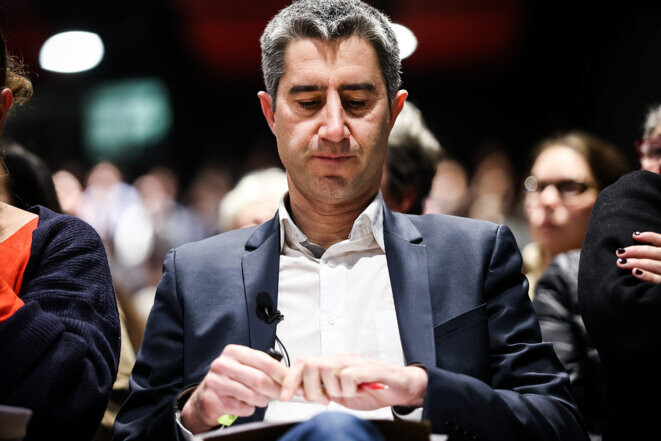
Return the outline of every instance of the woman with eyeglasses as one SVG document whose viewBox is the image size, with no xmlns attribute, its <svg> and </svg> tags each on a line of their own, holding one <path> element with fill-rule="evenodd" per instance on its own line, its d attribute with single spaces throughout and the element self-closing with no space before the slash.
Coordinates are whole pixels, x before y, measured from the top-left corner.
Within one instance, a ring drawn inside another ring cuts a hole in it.
<svg viewBox="0 0 661 441">
<path fill-rule="evenodd" d="M 46 439 L 89 440 L 98 426 L 105 409 L 116 374 L 120 348 L 120 327 L 114 292 L 104 247 L 98 235 L 91 227 L 79 219 L 58 214 L 40 205 L 24 210 L 0 201 L 0 357 L 0 394 L 1 432 L 16 440 L 25 433 L 25 418 L 31 412 L 24 440 Z M 3 39 L 0 34 L 0 132 L 11 106 L 24 104 L 32 93 L 32 85 L 24 75 L 17 60 L 8 56 Z M 2 165 L 2 149 L 0 144 L 0 174 L 7 172 Z"/>
<path fill-rule="evenodd" d="M 593 440 L 598 439 L 603 430 L 604 375 L 598 355 L 585 330 L 578 307 L 577 280 L 580 249 L 586 232 L 592 209 L 600 190 L 628 171 L 625 158 L 612 146 L 592 135 L 580 132 L 572 132 L 542 141 L 536 151 L 530 174 L 525 181 L 525 210 L 531 234 L 535 242 L 524 249 L 524 266 L 531 283 L 530 293 L 534 295 L 533 304 L 537 313 L 544 340 L 553 343 L 556 353 L 570 376 L 572 392 L 583 415 L 588 432 Z"/>
<path fill-rule="evenodd" d="M 626 159 L 616 148 L 593 135 L 582 132 L 576 131 L 543 140 L 536 148 L 530 174 L 524 181 L 524 209 L 533 242 L 522 250 L 524 263 L 523 270 L 529 281 L 531 298 L 538 279 L 558 254 L 581 247 L 593 206 L 599 191 L 630 170 Z"/>
</svg>

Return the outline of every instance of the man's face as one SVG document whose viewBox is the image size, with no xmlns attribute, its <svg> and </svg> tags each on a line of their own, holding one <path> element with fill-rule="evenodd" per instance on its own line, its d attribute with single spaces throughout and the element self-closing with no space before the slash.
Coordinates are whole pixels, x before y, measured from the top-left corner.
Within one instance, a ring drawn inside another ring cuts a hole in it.
<svg viewBox="0 0 661 441">
<path fill-rule="evenodd" d="M 279 83 L 274 112 L 271 106 L 271 97 L 262 91 L 259 95 L 264 113 L 277 140 L 279 156 L 287 171 L 291 197 L 301 195 L 308 199 L 325 203 L 349 203 L 366 199 L 377 192 L 387 149 L 387 140 L 394 121 L 406 97 L 406 91 L 399 91 L 390 107 L 384 79 L 380 70 L 376 53 L 371 44 L 357 36 L 336 42 L 328 42 L 317 39 L 298 39 L 288 45 L 285 58 L 285 72 Z"/>
</svg>

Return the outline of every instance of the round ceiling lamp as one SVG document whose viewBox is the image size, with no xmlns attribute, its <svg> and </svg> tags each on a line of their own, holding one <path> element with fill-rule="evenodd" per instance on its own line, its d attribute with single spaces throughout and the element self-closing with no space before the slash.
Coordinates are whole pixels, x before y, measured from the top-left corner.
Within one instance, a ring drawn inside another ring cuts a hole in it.
<svg viewBox="0 0 661 441">
<path fill-rule="evenodd" d="M 87 71 L 97 66 L 103 58 L 104 52 L 104 46 L 100 37 L 95 33 L 83 31 L 69 31 L 54 35 L 47 40 L 43 45 L 40 51 L 39 59 L 41 67 L 45 70 L 62 73 L 73 73 Z"/>
<path fill-rule="evenodd" d="M 397 39 L 400 51 L 400 59 L 404 59 L 410 56 L 414 52 L 417 47 L 418 43 L 417 39 L 413 33 L 410 29 L 400 24 L 395 23 L 391 23 L 391 26 L 394 32 Z"/>
</svg>

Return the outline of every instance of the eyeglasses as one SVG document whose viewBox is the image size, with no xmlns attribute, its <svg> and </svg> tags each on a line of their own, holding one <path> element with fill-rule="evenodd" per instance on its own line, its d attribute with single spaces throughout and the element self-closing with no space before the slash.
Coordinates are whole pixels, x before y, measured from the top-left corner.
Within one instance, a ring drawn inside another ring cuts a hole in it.
<svg viewBox="0 0 661 441">
<path fill-rule="evenodd" d="M 592 183 L 591 184 L 569 179 L 563 179 L 551 182 L 552 181 L 539 181 L 536 177 L 531 175 L 526 178 L 524 182 L 524 192 L 528 199 L 538 200 L 539 196 L 546 188 L 550 186 L 554 187 L 563 203 L 570 204 L 579 196 L 583 194 L 588 190 L 592 188 L 596 188 L 596 185 Z"/>
<path fill-rule="evenodd" d="M 638 153 L 639 159 L 644 159 L 657 160 L 657 161 L 661 160 L 661 139 L 656 139 L 652 140 L 648 139 L 642 139 L 635 142 L 635 145 Z"/>
</svg>

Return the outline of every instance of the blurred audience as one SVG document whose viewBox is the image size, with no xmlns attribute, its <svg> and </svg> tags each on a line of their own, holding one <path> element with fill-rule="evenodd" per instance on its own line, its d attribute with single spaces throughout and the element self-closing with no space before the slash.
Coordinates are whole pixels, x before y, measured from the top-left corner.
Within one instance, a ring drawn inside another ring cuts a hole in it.
<svg viewBox="0 0 661 441">
<path fill-rule="evenodd" d="M 26 210 L 35 205 L 41 205 L 50 209 L 55 212 L 62 212 L 55 190 L 50 170 L 43 160 L 14 141 L 3 140 L 2 146 L 4 153 L 3 161 L 7 171 L 5 175 L 0 177 L 0 200 L 16 207 Z"/>
<path fill-rule="evenodd" d="M 59 170 L 52 175 L 52 177 L 58 200 L 61 207 L 62 213 L 77 216 L 80 211 L 83 189 L 81 184 L 74 174 L 66 170 Z"/>
<path fill-rule="evenodd" d="M 441 146 L 439 142 L 427 126 L 423 118 L 422 113 L 414 104 L 406 101 L 392 129 L 388 142 L 388 158 L 383 170 L 382 180 L 380 185 L 384 200 L 391 210 L 411 214 L 422 214 L 425 200 L 430 191 L 438 162 L 441 156 Z"/>
<path fill-rule="evenodd" d="M 571 250 L 555 257 L 536 285 L 533 303 L 540 325 L 544 341 L 551 342 L 558 357 L 569 374 L 572 393 L 583 416 L 585 425 L 592 441 L 600 440 L 604 430 L 606 388 L 604 371 L 597 350 L 589 337 L 582 318 L 578 302 L 578 277 L 580 250 Z"/>
<path fill-rule="evenodd" d="M 519 245 L 530 243 L 530 236 L 525 218 L 518 204 L 517 192 L 515 191 L 516 179 L 513 165 L 509 157 L 499 147 L 487 146 L 478 150 L 479 159 L 469 187 L 471 198 L 467 216 L 476 219 L 485 220 L 496 223 L 505 224 L 511 229 Z"/>
<path fill-rule="evenodd" d="M 453 159 L 445 158 L 440 161 L 437 165 L 430 192 L 425 202 L 424 214 L 430 213 L 445 214 L 467 217 L 470 200 L 468 174 L 464 166 L 459 162 Z"/>
<path fill-rule="evenodd" d="M 3 343 L 0 359 L 0 404 L 30 409 L 32 413 L 25 439 L 54 439 L 89 440 L 101 421 L 117 371 L 120 348 L 120 326 L 110 273 L 103 245 L 97 233 L 87 224 L 76 218 L 59 214 L 38 205 L 26 211 L 0 201 L 0 339 Z M 45 194 L 47 200 L 54 201 L 55 194 L 50 175 L 44 168 L 20 165 L 35 158 L 23 154 L 15 169 L 13 161 L 7 164 L 8 179 L 2 181 L 13 202 L 28 205 Z M 27 101 L 32 93 L 32 87 L 15 59 L 7 55 L 3 39 L 0 37 L 0 131 L 13 102 L 20 105 Z M 3 425 L 11 423 L 3 419 Z"/>
<path fill-rule="evenodd" d="M 250 172 L 243 176 L 232 190 L 225 195 L 219 207 L 219 231 L 226 231 L 258 225 L 272 218 L 277 210 L 280 199 L 288 189 L 286 174 L 281 168 L 268 168 Z"/>
<path fill-rule="evenodd" d="M 186 198 L 187 206 L 196 213 L 202 221 L 205 232 L 205 236 L 210 236 L 219 232 L 218 226 L 219 206 L 225 195 L 232 188 L 232 182 L 229 171 L 222 168 L 211 166 L 205 166 L 195 174 L 193 181 L 188 190 Z"/>
<path fill-rule="evenodd" d="M 639 158 L 641 165 L 641 169 L 649 171 L 654 173 L 661 174 L 661 105 L 656 105 L 649 110 L 644 126 L 643 138 L 636 143 Z"/>
<path fill-rule="evenodd" d="M 599 191 L 612 183 L 629 170 L 626 159 L 616 148 L 591 134 L 577 131 L 543 140 L 535 150 L 533 163 L 530 172 L 524 183 L 525 191 L 524 208 L 533 242 L 523 248 L 523 270 L 530 283 L 530 293 L 533 298 L 535 285 L 554 257 L 560 253 L 581 247 L 591 212 Z"/>
<path fill-rule="evenodd" d="M 529 248 L 524 249 L 524 262 L 530 263 L 531 249 L 537 253 L 531 255 L 537 259 L 537 272 L 532 264 L 528 266 L 530 278 L 535 281 L 540 268 L 544 273 L 531 291 L 534 295 L 533 302 L 540 324 L 544 340 L 553 343 L 556 353 L 570 376 L 572 392 L 583 415 L 587 430 L 592 440 L 599 440 L 604 431 L 605 405 L 605 376 L 599 355 L 586 330 L 578 304 L 578 269 L 580 252 L 590 216 L 599 191 L 614 182 L 627 171 L 625 158 L 611 146 L 593 136 L 583 133 L 572 132 L 543 142 L 540 146 L 530 177 L 526 181 L 526 209 L 532 233 L 537 242 Z M 546 259 L 553 259 L 548 268 L 543 268 Z M 544 194 L 552 185 L 554 189 L 553 194 Z"/>
<path fill-rule="evenodd" d="M 472 218 L 490 221 L 496 223 L 504 223 L 510 212 L 514 202 L 514 174 L 511 162 L 507 156 L 499 149 L 490 149 L 478 162 L 471 183 L 472 202 L 467 215 Z"/>
</svg>

